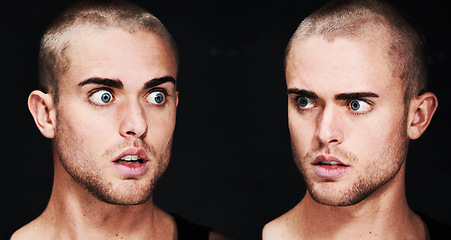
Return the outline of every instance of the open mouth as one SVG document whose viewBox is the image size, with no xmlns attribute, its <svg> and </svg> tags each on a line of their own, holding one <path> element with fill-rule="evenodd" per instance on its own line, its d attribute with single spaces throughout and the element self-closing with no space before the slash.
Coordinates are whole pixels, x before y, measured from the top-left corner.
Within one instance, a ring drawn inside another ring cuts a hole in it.
<svg viewBox="0 0 451 240">
<path fill-rule="evenodd" d="M 345 167 L 348 165 L 345 165 L 336 161 L 322 161 L 312 164 L 315 165 L 320 165 L 335 166 L 341 166 Z"/>
<path fill-rule="evenodd" d="M 130 147 L 122 152 L 116 159 L 112 161 L 112 166 L 121 177 L 125 179 L 138 179 L 146 174 L 149 168 L 149 163 L 150 161 L 144 149 L 140 147 Z"/>
<path fill-rule="evenodd" d="M 129 155 L 125 156 L 115 161 L 117 163 L 128 163 L 132 164 L 141 163 L 141 164 L 144 163 L 144 159 L 143 161 L 142 159 L 137 156 L 139 155 Z"/>
<path fill-rule="evenodd" d="M 338 179 L 344 175 L 350 168 L 350 166 L 345 164 L 337 158 L 333 156 L 329 155 L 320 155 L 312 162 L 313 168 L 313 170 L 318 177 L 324 179 L 333 180 Z"/>
</svg>

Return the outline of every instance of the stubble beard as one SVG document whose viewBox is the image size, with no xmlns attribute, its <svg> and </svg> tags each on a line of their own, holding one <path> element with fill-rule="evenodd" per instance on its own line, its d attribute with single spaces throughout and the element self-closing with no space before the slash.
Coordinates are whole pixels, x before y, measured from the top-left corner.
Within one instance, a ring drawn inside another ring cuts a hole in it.
<svg viewBox="0 0 451 240">
<path fill-rule="evenodd" d="M 86 154 L 82 149 L 76 148 L 81 144 L 76 139 L 72 139 L 67 133 L 66 129 L 57 123 L 56 135 L 54 141 L 57 155 L 61 164 L 74 181 L 96 198 L 101 201 L 109 204 L 120 205 L 139 205 L 145 203 L 151 198 L 157 182 L 167 168 L 170 158 L 172 143 L 172 136 L 165 149 L 161 154 L 157 154 L 154 148 L 148 145 L 143 141 L 139 139 L 112 147 L 104 153 L 100 159 L 96 159 L 92 155 Z M 130 184 L 125 184 L 122 186 L 115 186 L 111 180 L 105 178 L 105 170 L 94 163 L 98 162 L 103 162 L 114 158 L 113 153 L 128 146 L 143 147 L 146 151 L 150 159 L 149 163 L 154 163 L 154 165 L 150 165 L 148 174 L 152 176 L 141 179 L 129 179 L 120 181 L 129 181 Z"/>
<path fill-rule="evenodd" d="M 334 180 L 326 180 L 319 181 L 310 176 L 312 173 L 307 170 L 308 165 L 322 152 L 330 152 L 347 163 L 359 163 L 359 160 L 354 154 L 336 149 L 332 150 L 326 147 L 315 151 L 308 152 L 301 158 L 297 152 L 296 147 L 292 143 L 292 149 L 295 162 L 303 177 L 308 191 L 313 200 L 321 204 L 331 206 L 351 206 L 360 203 L 386 184 L 398 174 L 406 158 L 408 144 L 408 140 L 404 140 L 392 145 L 388 145 L 379 157 L 366 167 L 364 174 L 360 175 L 347 186 L 343 186 L 333 192 L 329 189 L 330 184 L 340 184 L 340 179 Z M 387 164 L 380 164 L 382 162 Z"/>
</svg>

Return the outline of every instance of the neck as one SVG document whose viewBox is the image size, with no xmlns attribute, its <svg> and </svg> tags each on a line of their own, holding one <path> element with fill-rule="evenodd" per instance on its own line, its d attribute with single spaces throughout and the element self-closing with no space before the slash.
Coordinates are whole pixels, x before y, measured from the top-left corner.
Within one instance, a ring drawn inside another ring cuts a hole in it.
<svg viewBox="0 0 451 240">
<path fill-rule="evenodd" d="M 73 180 L 65 171 L 58 161 L 55 161 L 55 179 L 51 197 L 48 206 L 41 216 L 36 221 L 37 225 L 46 230 L 46 239 L 98 239 L 102 238 L 113 239 L 129 239 L 163 235 L 170 236 L 175 234 L 175 224 L 170 216 L 161 210 L 153 204 L 152 199 L 140 205 L 115 205 L 106 203 L 99 200 Z"/>
<path fill-rule="evenodd" d="M 301 236 L 306 239 L 425 239 L 426 235 L 426 230 L 421 220 L 408 206 L 406 199 L 404 185 L 404 176 L 405 164 L 395 177 L 373 193 L 361 202 L 351 206 L 329 206 L 321 204 L 312 199 L 308 191 L 303 200 L 293 209 L 288 213 L 291 224 L 293 236 Z"/>
</svg>

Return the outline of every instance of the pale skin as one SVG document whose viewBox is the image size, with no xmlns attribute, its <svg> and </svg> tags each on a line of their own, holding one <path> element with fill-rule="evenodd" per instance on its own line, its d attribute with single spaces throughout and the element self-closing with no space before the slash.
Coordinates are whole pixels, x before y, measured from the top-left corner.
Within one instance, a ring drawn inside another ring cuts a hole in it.
<svg viewBox="0 0 451 240">
<path fill-rule="evenodd" d="M 438 103 L 434 94 L 427 92 L 410 100 L 406 116 L 404 112 L 403 86 L 400 79 L 396 77 L 385 58 L 383 41 L 368 42 L 341 38 L 329 42 L 317 35 L 301 40 L 296 40 L 287 58 L 286 76 L 288 93 L 288 106 L 289 126 L 296 163 L 305 177 L 309 190 L 298 205 L 285 214 L 269 223 L 263 228 L 263 239 L 428 239 L 428 232 L 420 217 L 413 212 L 407 204 L 405 193 L 405 141 L 419 138 L 429 125 Z M 335 157 L 350 167 L 345 174 L 336 179 L 325 179 L 316 175 L 311 161 L 321 154 Z M 363 199 L 358 200 L 353 194 L 358 186 L 379 185 Z M 301 106 L 298 101 L 301 97 L 304 101 Z M 359 103 L 357 108 L 350 103 Z"/>
<path fill-rule="evenodd" d="M 52 94 L 34 91 L 30 94 L 28 104 L 37 126 L 44 136 L 53 140 L 54 156 L 54 183 L 50 200 L 46 209 L 38 218 L 14 233 L 12 239 L 177 239 L 176 225 L 173 218 L 153 204 L 152 197 L 148 194 L 154 183 L 167 167 L 174 128 L 178 98 L 175 83 L 177 72 L 177 63 L 169 43 L 157 34 L 143 30 L 130 33 L 117 28 L 110 28 L 100 31 L 89 26 L 84 26 L 72 32 L 75 37 L 70 42 L 68 53 L 70 60 L 70 68 L 59 77 L 59 104 L 54 103 Z M 113 167 L 112 161 L 124 151 L 129 149 L 143 151 L 149 160 L 148 170 L 141 177 L 125 177 Z M 79 184 L 66 170 L 72 168 L 73 172 L 81 175 L 92 174 L 107 188 L 107 195 L 122 205 L 112 204 L 101 200 Z M 219 235 L 212 233 L 210 239 Z M 104 79 L 113 80 L 107 84 Z"/>
</svg>

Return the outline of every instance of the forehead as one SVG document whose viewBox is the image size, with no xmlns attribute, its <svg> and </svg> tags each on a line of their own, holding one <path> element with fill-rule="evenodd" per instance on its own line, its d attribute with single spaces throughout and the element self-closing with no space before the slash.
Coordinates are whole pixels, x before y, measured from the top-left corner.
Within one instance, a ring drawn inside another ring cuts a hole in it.
<svg viewBox="0 0 451 240">
<path fill-rule="evenodd" d="M 62 79 L 79 80 L 95 76 L 112 78 L 125 80 L 128 79 L 143 80 L 147 81 L 152 78 L 170 75 L 175 78 L 177 73 L 177 65 L 175 56 L 171 49 L 170 44 L 157 34 L 144 30 L 140 30 L 130 33 L 117 28 L 108 28 L 103 30 L 95 29 L 88 26 L 84 26 L 72 31 L 69 36 L 69 43 L 66 53 L 69 60 L 69 68 Z"/>
<path fill-rule="evenodd" d="M 288 88 L 297 88 L 310 90 L 318 93 L 333 94 L 348 92 L 366 91 L 381 92 L 391 88 L 399 88 L 401 91 L 401 81 L 395 78 L 386 58 L 384 49 L 382 44 L 375 41 L 363 41 L 343 38 L 337 38 L 332 41 L 328 41 L 319 36 L 313 36 L 306 39 L 294 41 L 287 57 L 286 75 Z"/>
</svg>

